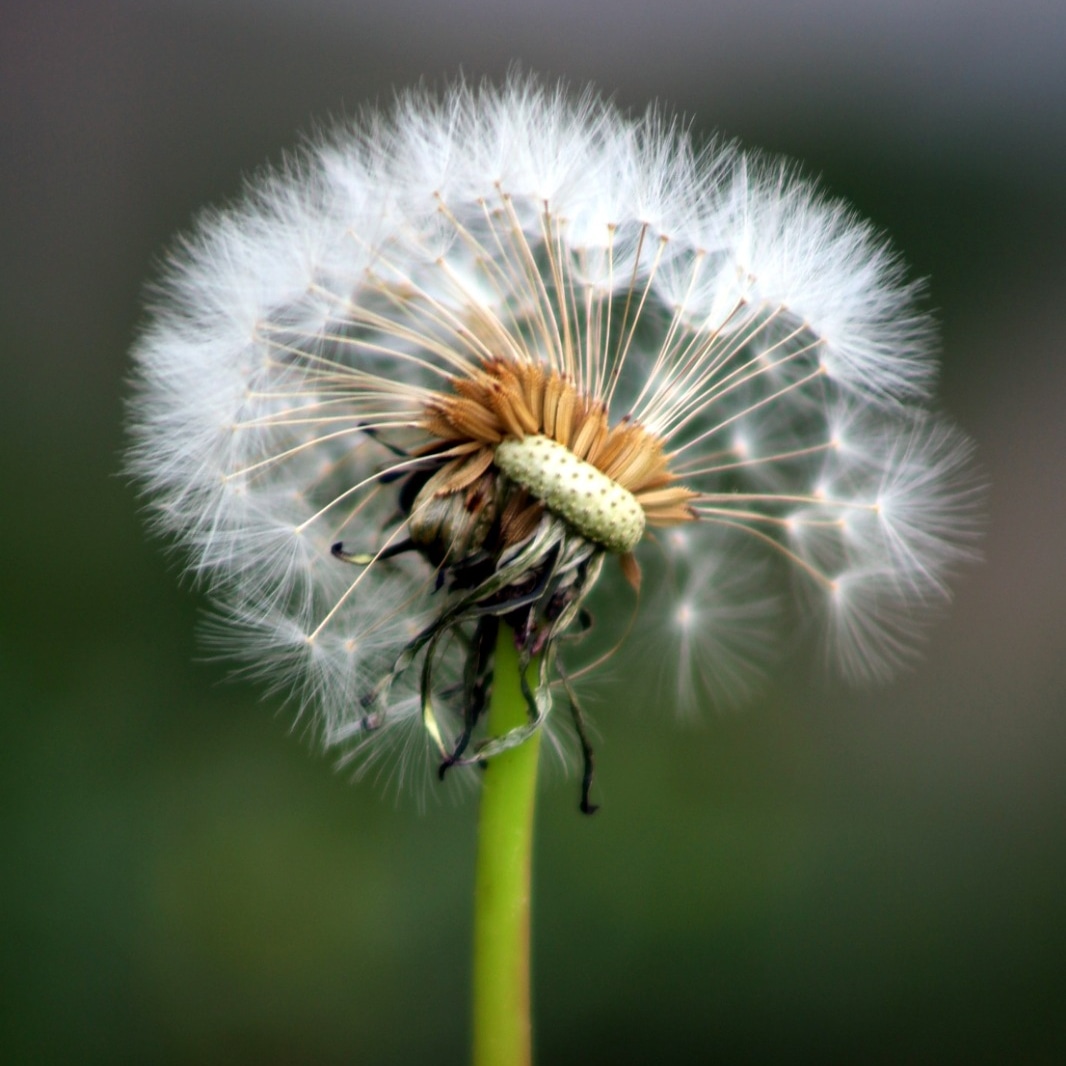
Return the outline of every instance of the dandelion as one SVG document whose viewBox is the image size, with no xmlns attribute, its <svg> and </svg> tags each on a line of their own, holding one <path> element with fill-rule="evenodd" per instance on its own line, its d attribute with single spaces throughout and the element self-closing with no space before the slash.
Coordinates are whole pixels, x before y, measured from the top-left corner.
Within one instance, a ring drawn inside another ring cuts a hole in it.
<svg viewBox="0 0 1066 1066">
<path fill-rule="evenodd" d="M 588 669 L 579 640 L 593 587 L 622 581 L 637 590 L 630 636 L 676 684 L 682 706 L 744 696 L 795 628 L 814 624 L 830 660 L 851 680 L 884 679 L 910 660 L 923 623 L 947 599 L 950 571 L 972 553 L 975 505 L 968 440 L 930 411 L 932 329 L 896 256 L 870 227 L 784 166 L 715 141 L 697 152 L 685 130 L 656 111 L 634 121 L 600 99 L 514 77 L 501 89 L 460 86 L 439 97 L 417 91 L 252 184 L 242 205 L 207 216 L 171 261 L 152 322 L 137 346 L 131 466 L 155 502 L 158 526 L 180 539 L 219 607 L 212 636 L 314 718 L 323 741 L 366 770 L 428 750 L 442 772 L 516 756 L 565 703 L 585 757 L 581 806 L 591 811 L 592 753 L 570 676 Z M 511 687 L 522 710 L 504 729 L 485 722 L 497 689 Z"/>
</svg>

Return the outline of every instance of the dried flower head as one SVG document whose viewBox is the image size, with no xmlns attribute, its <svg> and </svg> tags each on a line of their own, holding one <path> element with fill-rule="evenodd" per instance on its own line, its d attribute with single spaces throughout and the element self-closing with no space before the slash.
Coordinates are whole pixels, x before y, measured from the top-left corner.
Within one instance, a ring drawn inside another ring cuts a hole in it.
<svg viewBox="0 0 1066 1066">
<path fill-rule="evenodd" d="M 743 692 L 787 629 L 807 616 L 822 618 L 828 650 L 850 678 L 884 678 L 909 657 L 922 617 L 947 597 L 946 574 L 971 551 L 974 505 L 967 440 L 928 412 L 931 331 L 895 256 L 868 226 L 782 166 L 716 143 L 697 153 L 684 130 L 653 113 L 635 122 L 603 101 L 515 77 L 503 89 L 458 87 L 439 98 L 418 92 L 251 185 L 243 205 L 207 217 L 171 262 L 154 320 L 137 346 L 131 466 L 157 503 L 159 525 L 179 535 L 222 610 L 215 637 L 316 715 L 325 741 L 355 753 L 380 751 L 376 739 L 415 724 L 445 766 L 478 761 L 521 741 L 547 717 L 560 673 L 558 638 L 581 625 L 588 593 L 605 572 L 639 586 L 642 569 L 654 569 L 633 626 L 690 703 L 706 692 Z M 499 625 L 512 627 L 524 666 L 539 657 L 528 727 L 486 743 L 477 736 Z"/>
</svg>

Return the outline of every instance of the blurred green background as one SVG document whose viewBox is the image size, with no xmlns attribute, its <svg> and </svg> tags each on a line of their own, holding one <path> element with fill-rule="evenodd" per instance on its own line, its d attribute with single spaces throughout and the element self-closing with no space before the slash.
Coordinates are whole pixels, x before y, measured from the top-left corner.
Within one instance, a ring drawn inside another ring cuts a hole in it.
<svg viewBox="0 0 1066 1066">
<path fill-rule="evenodd" d="M 425 814 L 334 773 L 278 707 L 203 658 L 195 637 L 201 605 L 157 542 L 146 539 L 135 493 L 120 475 L 124 382 L 146 282 L 164 245 L 198 208 L 237 195 L 242 178 L 321 123 L 420 79 L 503 73 L 511 62 L 599 86 L 638 110 L 654 97 L 745 142 L 792 155 L 891 234 L 929 290 L 944 331 L 943 406 L 976 437 L 991 485 L 986 565 L 967 573 L 917 672 L 880 691 L 850 692 L 800 663 L 745 712 L 676 726 L 669 707 L 614 697 L 598 707 L 601 813 L 580 818 L 575 784 L 549 775 L 542 792 L 536 865 L 535 997 L 540 1062 L 1066 1062 L 1066 357 L 1066 72 L 1066 9 L 1053 2 L 686 3 L 293 0 L 12 1 L 0 13 L 0 297 L 3 593 L 0 599 L 0 961 L 0 1062 L 461 1064 L 467 1055 L 468 959 L 475 803 L 430 802 Z"/>
</svg>

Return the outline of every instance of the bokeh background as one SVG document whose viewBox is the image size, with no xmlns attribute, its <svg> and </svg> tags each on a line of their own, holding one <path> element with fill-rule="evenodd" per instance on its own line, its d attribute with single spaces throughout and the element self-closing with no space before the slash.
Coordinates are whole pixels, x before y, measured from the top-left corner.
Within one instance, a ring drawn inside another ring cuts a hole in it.
<svg viewBox="0 0 1066 1066">
<path fill-rule="evenodd" d="M 943 330 L 942 405 L 976 437 L 991 486 L 985 563 L 960 581 L 955 605 L 914 674 L 873 693 L 845 690 L 798 663 L 746 711 L 676 726 L 669 705 L 615 696 L 598 707 L 601 813 L 579 817 L 575 783 L 548 779 L 542 792 L 536 865 L 535 992 L 540 1062 L 1066 1062 L 1066 204 L 1066 8 L 1052 0 L 808 0 L 804 3 L 602 0 L 259 0 L 8 0 L 0 17 L 0 546 L 0 1062 L 461 1064 L 467 1056 L 468 957 L 475 803 L 430 802 L 424 814 L 334 773 L 279 708 L 202 656 L 194 637 L 202 604 L 144 530 L 135 493 L 120 474 L 127 351 L 141 319 L 142 289 L 169 238 L 201 207 L 237 195 L 243 178 L 315 127 L 420 79 L 504 74 L 511 63 L 599 86 L 636 110 L 657 97 L 707 128 L 792 156 L 891 235 L 929 287 Z"/>
</svg>

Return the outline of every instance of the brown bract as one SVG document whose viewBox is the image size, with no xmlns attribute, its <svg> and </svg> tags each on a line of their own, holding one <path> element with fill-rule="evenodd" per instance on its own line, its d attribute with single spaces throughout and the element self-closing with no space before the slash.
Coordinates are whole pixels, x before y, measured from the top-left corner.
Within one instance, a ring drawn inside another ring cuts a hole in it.
<svg viewBox="0 0 1066 1066">
<path fill-rule="evenodd" d="M 435 493 L 445 495 L 468 489 L 491 470 L 496 445 L 507 439 L 541 434 L 568 448 L 579 460 L 589 463 L 635 497 L 651 525 L 668 526 L 694 520 L 697 516 L 689 503 L 699 494 L 677 483 L 660 439 L 627 417 L 610 427 L 604 405 L 582 393 L 568 376 L 534 361 L 520 362 L 496 357 L 485 361 L 470 377 L 451 379 L 452 393 L 439 392 L 427 403 L 421 424 L 453 457 L 433 477 Z"/>
</svg>

